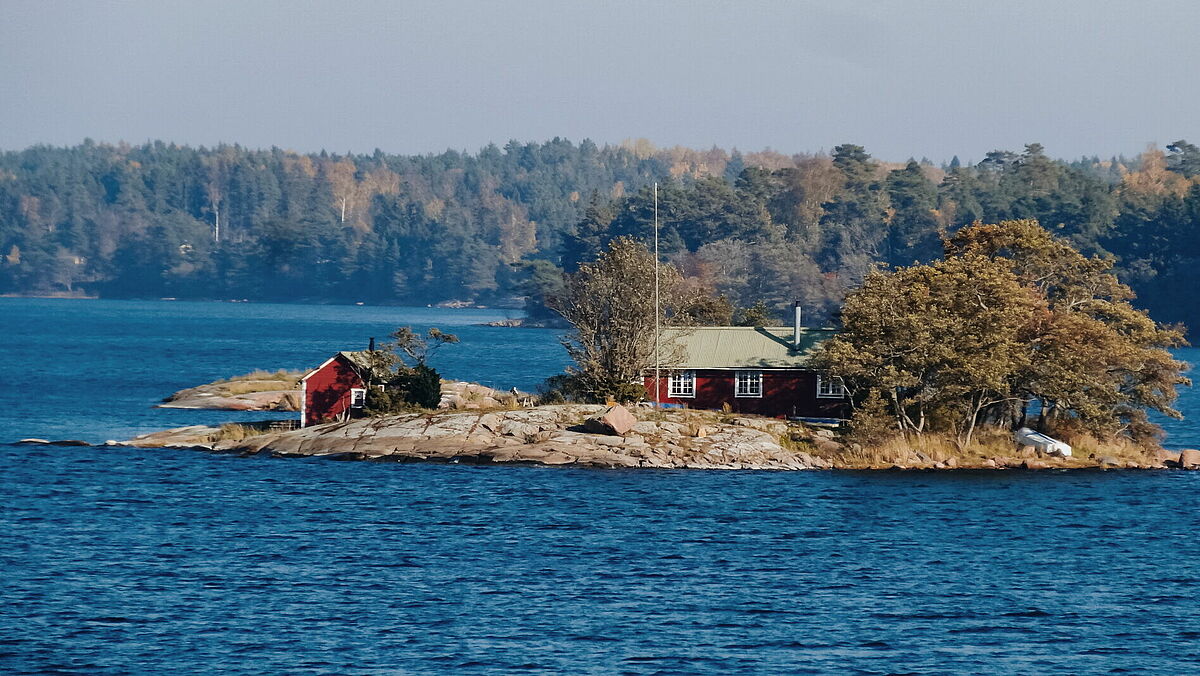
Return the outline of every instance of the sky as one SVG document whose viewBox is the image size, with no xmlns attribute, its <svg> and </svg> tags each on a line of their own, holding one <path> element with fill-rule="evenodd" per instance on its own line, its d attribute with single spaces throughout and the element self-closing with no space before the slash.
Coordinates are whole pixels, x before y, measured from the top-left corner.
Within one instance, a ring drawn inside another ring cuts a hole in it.
<svg viewBox="0 0 1200 676">
<path fill-rule="evenodd" d="M 417 154 L 561 137 L 605 144 L 643 137 L 660 146 L 816 152 L 855 142 L 880 159 L 978 160 L 993 149 L 1018 150 L 1037 141 L 1054 157 L 1130 155 L 1183 138 L 1200 143 L 1200 91 L 1194 69 L 1200 55 L 1200 2 L 1072 0 L 936 1 L 914 2 L 816 1 L 571 2 L 567 1 L 473 2 L 206 0 L 201 2 L 5 0 L 0 4 L 0 150 L 18 150 L 34 144 L 73 145 L 87 138 L 105 142 L 161 140 L 193 145 L 225 143 L 309 151 Z"/>
</svg>

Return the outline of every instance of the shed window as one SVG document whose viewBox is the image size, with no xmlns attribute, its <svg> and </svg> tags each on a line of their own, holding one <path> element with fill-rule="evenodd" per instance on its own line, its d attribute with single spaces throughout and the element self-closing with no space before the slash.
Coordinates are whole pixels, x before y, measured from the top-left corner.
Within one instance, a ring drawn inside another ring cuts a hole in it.
<svg viewBox="0 0 1200 676">
<path fill-rule="evenodd" d="M 840 378 L 818 376 L 817 381 L 817 396 L 821 398 L 844 398 L 846 394 L 844 385 Z"/>
<path fill-rule="evenodd" d="M 762 397 L 762 375 L 761 371 L 736 371 L 736 377 L 735 396 L 740 397 Z"/>
<path fill-rule="evenodd" d="M 358 388 L 353 388 L 350 390 L 351 396 L 351 408 L 362 408 L 365 406 L 366 394 L 366 389 Z"/>
<path fill-rule="evenodd" d="M 668 396 L 674 398 L 690 398 L 695 396 L 695 371 L 679 371 L 671 374 L 668 379 Z"/>
</svg>

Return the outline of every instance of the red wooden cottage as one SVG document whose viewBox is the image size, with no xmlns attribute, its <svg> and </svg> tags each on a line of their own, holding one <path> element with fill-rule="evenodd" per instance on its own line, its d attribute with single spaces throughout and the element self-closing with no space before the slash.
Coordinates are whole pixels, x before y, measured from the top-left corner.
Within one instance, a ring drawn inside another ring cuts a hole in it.
<svg viewBox="0 0 1200 676">
<path fill-rule="evenodd" d="M 342 421 L 354 417 L 365 405 L 368 382 L 372 367 L 368 351 L 341 351 L 301 378 L 301 427 L 323 422 Z"/>
<path fill-rule="evenodd" d="M 833 329 L 801 328 L 798 307 L 794 327 L 704 327 L 664 331 L 662 353 L 678 357 L 669 368 L 662 368 L 657 386 L 657 401 L 665 404 L 717 410 L 728 406 L 733 412 L 792 418 L 823 419 L 843 419 L 849 416 L 849 401 L 840 382 L 824 376 L 808 365 L 816 347 L 836 333 Z M 648 399 L 656 401 L 656 378 L 651 370 L 644 379 Z"/>
</svg>

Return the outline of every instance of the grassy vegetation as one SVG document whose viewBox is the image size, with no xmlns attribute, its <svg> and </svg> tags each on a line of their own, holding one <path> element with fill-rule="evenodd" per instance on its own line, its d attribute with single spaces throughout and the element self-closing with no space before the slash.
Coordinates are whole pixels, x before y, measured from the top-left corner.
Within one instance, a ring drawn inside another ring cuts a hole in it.
<svg viewBox="0 0 1200 676">
<path fill-rule="evenodd" d="M 964 467 L 986 467 L 990 461 L 1002 466 L 1016 464 L 1026 460 L 1043 462 L 1054 467 L 1073 468 L 1097 466 L 1099 458 L 1109 458 L 1123 465 L 1155 465 L 1154 447 L 1139 444 L 1121 435 L 1103 440 L 1085 432 L 1057 431 L 1055 436 L 1073 446 L 1072 458 L 1047 457 L 1036 452 L 1021 451 L 1006 430 L 990 429 L 982 432 L 966 448 L 960 448 L 953 434 L 928 434 L 906 438 L 899 436 L 869 444 L 844 442 L 838 445 L 817 443 L 791 442 L 790 446 L 829 460 L 839 467 L 855 469 L 887 468 L 892 466 L 911 467 L 924 467 L 942 464 Z"/>
<path fill-rule="evenodd" d="M 269 429 L 268 424 L 248 423 L 227 423 L 221 425 L 218 431 L 213 434 L 211 438 L 211 442 L 227 441 L 239 441 L 250 437 L 259 436 L 268 433 Z"/>
<path fill-rule="evenodd" d="M 221 424 L 221 429 L 216 431 L 212 437 L 213 442 L 233 441 L 238 442 L 247 437 L 255 437 L 266 434 L 266 427 L 252 424 L 231 423 Z"/>
</svg>

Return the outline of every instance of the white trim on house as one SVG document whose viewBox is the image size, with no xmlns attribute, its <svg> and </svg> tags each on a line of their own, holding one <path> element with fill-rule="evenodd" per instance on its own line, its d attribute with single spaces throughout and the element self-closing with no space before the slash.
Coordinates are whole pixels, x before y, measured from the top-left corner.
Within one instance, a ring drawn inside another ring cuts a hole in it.
<svg viewBox="0 0 1200 676">
<path fill-rule="evenodd" d="M 823 399 L 843 399 L 847 396 L 844 384 L 841 382 L 840 378 L 832 378 L 826 379 L 819 375 L 817 375 L 816 397 Z"/>
<path fill-rule="evenodd" d="M 311 370 L 301 378 L 301 383 L 303 383 L 332 362 L 338 357 L 340 353 L 335 353 L 333 356 L 326 360 L 317 367 Z"/>
<path fill-rule="evenodd" d="M 367 391 L 366 388 L 350 388 L 350 408 L 363 408 L 365 405 Z"/>
<path fill-rule="evenodd" d="M 344 351 L 338 351 L 315 368 L 307 372 L 300 380 L 301 395 L 300 418 L 300 427 L 306 426 L 307 410 L 307 382 L 310 378 L 341 357 L 347 362 L 359 381 L 366 385 L 367 381 L 353 360 L 345 356 Z M 354 405 L 355 390 L 363 393 L 362 400 L 365 405 L 365 388 L 351 388 L 351 404 L 343 413 L 347 413 L 350 408 L 362 408 L 362 405 Z"/>
<path fill-rule="evenodd" d="M 694 370 L 672 371 L 668 376 L 667 396 L 670 398 L 694 398 L 696 389 L 696 374 Z"/>
<path fill-rule="evenodd" d="M 763 379 L 761 370 L 742 370 L 734 371 L 735 398 L 763 398 Z"/>
</svg>

